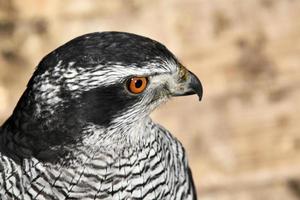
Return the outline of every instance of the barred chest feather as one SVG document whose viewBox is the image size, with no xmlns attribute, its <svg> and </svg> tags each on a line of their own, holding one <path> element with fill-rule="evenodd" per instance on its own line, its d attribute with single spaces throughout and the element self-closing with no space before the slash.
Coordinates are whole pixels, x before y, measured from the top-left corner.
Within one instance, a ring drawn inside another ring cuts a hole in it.
<svg viewBox="0 0 300 200">
<path fill-rule="evenodd" d="M 193 199 L 193 189 L 189 175 L 187 162 L 183 147 L 176 139 L 172 137 L 168 131 L 157 125 L 155 125 L 149 138 L 139 148 L 131 147 L 126 148 L 116 153 L 113 149 L 99 148 L 98 151 L 93 153 L 82 152 L 81 156 L 86 161 L 78 166 L 62 166 L 43 163 L 34 158 L 24 160 L 23 165 L 19 165 L 9 158 L 0 154 L 0 169 L 1 173 L 0 182 L 0 197 L 2 200 L 19 199 L 88 199 L 175 199 Z"/>
</svg>

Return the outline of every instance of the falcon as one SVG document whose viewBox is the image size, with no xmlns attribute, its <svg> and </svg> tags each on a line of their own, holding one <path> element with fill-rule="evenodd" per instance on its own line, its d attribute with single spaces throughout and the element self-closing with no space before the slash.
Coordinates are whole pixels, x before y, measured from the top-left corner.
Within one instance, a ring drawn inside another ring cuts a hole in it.
<svg viewBox="0 0 300 200">
<path fill-rule="evenodd" d="M 71 40 L 44 57 L 38 65 L 17 105 L 12 114 L 2 126 L 0 130 L 0 199 L 4 200 L 55 199 L 106 199 L 140 199 L 193 200 L 197 199 L 191 171 L 189 167 L 185 151 L 181 143 L 164 128 L 152 121 L 149 115 L 154 109 L 174 96 L 181 96 L 197 94 L 201 100 L 202 94 L 202 86 L 199 80 L 193 73 L 186 69 L 166 47 L 160 43 L 148 38 L 130 33 L 118 32 L 98 32 L 84 35 Z"/>
</svg>

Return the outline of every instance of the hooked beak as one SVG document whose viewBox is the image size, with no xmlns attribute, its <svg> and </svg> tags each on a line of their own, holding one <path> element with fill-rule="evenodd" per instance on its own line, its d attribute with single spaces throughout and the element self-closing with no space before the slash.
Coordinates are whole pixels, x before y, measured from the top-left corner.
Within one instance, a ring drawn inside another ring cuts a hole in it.
<svg viewBox="0 0 300 200">
<path fill-rule="evenodd" d="M 195 74 L 183 67 L 182 68 L 184 75 L 178 81 L 175 88 L 171 92 L 172 96 L 185 96 L 190 95 L 197 94 L 199 98 L 199 101 L 201 101 L 203 93 L 203 88 L 201 83 L 197 76 Z"/>
</svg>

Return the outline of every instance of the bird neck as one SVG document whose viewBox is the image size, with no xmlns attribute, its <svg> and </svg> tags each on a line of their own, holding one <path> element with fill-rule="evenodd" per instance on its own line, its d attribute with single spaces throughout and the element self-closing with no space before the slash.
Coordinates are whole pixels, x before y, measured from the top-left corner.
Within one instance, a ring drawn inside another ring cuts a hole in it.
<svg viewBox="0 0 300 200">
<path fill-rule="evenodd" d="M 30 158 L 34 157 L 45 162 L 54 163 L 62 163 L 62 161 L 68 164 L 75 162 L 80 164 L 80 154 L 83 152 L 95 152 L 99 149 L 105 148 L 109 151 L 120 152 L 129 147 L 140 148 L 148 142 L 151 135 L 151 128 L 154 124 L 148 116 L 123 124 L 113 124 L 108 127 L 102 127 L 93 123 L 70 122 L 70 126 L 67 124 L 59 124 L 59 126 L 54 126 L 60 128 L 45 129 L 42 124 L 34 120 L 28 120 L 25 122 L 21 123 L 27 113 L 22 111 L 22 116 L 16 112 L 4 123 L 0 131 L 0 152 L 5 154 L 13 159 L 17 162 L 21 163 L 24 158 Z"/>
<path fill-rule="evenodd" d="M 110 155 L 111 159 L 118 161 L 120 157 L 124 157 L 128 151 L 133 152 L 143 152 L 144 147 L 150 147 L 155 140 L 157 144 L 160 143 L 161 139 L 159 135 L 159 127 L 152 121 L 150 117 L 146 117 L 126 126 L 112 126 L 108 129 L 99 126 L 94 124 L 87 124 L 83 130 L 85 137 L 83 137 L 82 142 L 83 145 L 79 145 L 72 149 L 73 159 L 71 160 L 72 166 L 81 166 L 85 163 L 92 162 L 93 158 Z"/>
</svg>

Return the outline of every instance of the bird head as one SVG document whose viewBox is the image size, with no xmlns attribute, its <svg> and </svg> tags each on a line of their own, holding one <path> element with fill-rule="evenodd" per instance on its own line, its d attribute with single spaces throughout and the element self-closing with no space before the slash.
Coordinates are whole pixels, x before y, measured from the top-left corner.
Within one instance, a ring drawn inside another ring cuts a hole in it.
<svg viewBox="0 0 300 200">
<path fill-rule="evenodd" d="M 151 111 L 171 97 L 195 94 L 201 99 L 202 95 L 202 87 L 198 78 L 191 72 L 186 69 L 165 46 L 151 39 L 133 34 L 116 32 L 105 32 L 88 34 L 74 39 L 54 51 L 45 57 L 39 65 L 29 85 L 31 92 L 36 100 L 35 105 L 35 115 L 40 115 L 47 111 L 54 114 L 58 111 L 69 112 L 71 118 L 77 117 L 79 121 L 92 123 L 105 127 L 117 123 L 130 123 L 149 115 Z M 66 108 L 72 108 L 67 111 Z"/>
<path fill-rule="evenodd" d="M 164 45 L 148 38 L 129 33 L 113 32 L 103 32 L 84 35 L 74 39 L 55 50 L 42 59 L 28 84 L 27 88 L 17 106 L 13 115 L 24 123 L 22 132 L 40 141 L 42 139 L 44 145 L 48 146 L 71 142 L 81 137 L 82 130 L 85 125 L 89 124 L 106 129 L 115 129 L 119 127 L 127 127 L 146 118 L 159 105 L 174 96 L 181 96 L 195 94 L 202 98 L 202 87 L 200 81 L 193 73 L 186 69 Z"/>
</svg>

